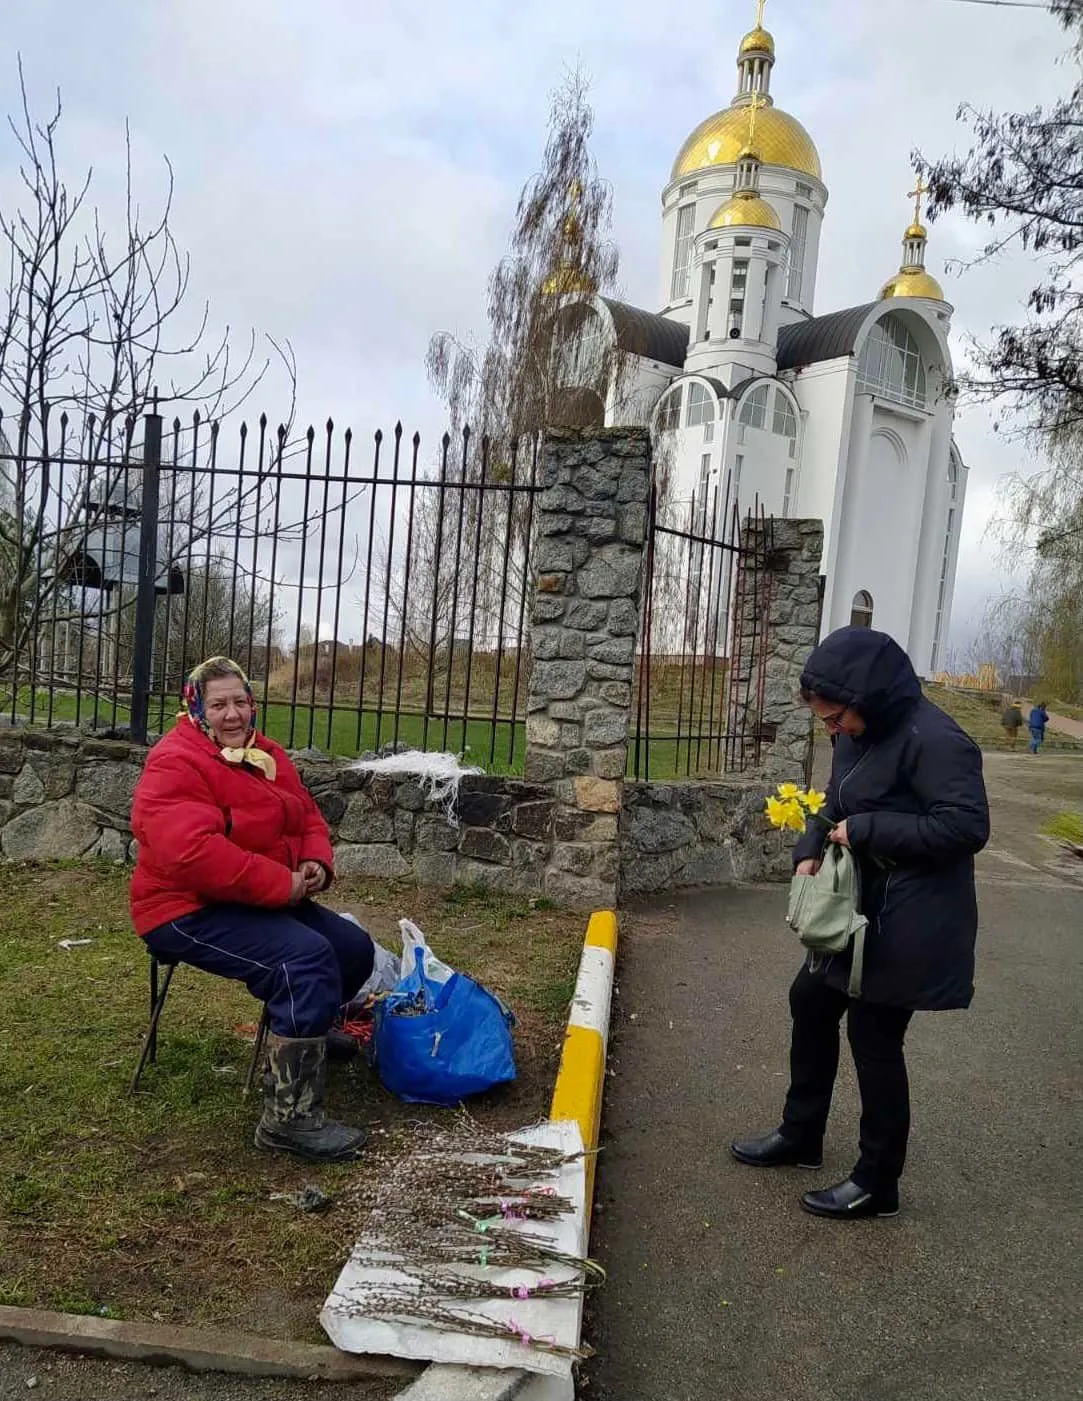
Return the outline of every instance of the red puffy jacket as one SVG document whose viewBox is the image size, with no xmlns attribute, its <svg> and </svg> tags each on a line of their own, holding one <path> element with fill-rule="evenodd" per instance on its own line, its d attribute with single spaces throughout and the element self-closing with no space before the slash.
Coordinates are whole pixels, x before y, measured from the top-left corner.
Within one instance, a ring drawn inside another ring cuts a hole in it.
<svg viewBox="0 0 1083 1401">
<path fill-rule="evenodd" d="M 151 750 L 133 796 L 132 829 L 140 847 L 130 892 L 132 919 L 140 935 L 209 904 L 235 903 L 275 908 L 288 905 L 292 874 L 305 860 L 315 860 L 333 874 L 333 856 L 328 827 L 284 750 L 268 738 L 257 734 L 257 746 L 273 754 L 278 770 L 274 783 L 249 765 L 228 764 L 213 741 L 184 719 Z"/>
</svg>

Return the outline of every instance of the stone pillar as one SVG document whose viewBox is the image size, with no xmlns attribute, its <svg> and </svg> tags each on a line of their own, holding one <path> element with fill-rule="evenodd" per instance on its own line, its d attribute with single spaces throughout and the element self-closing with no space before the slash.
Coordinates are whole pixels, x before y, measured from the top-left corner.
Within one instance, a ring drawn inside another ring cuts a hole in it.
<svg viewBox="0 0 1083 1401">
<path fill-rule="evenodd" d="M 734 666 L 729 717 L 736 730 L 726 748 L 727 769 L 743 772 L 754 770 L 778 781 L 802 781 L 811 773 L 812 727 L 809 714 L 799 701 L 800 677 L 806 658 L 817 643 L 820 620 L 820 564 L 823 547 L 823 528 L 819 520 L 768 520 L 766 538 L 758 522 L 743 527 L 741 541 L 747 556 L 739 562 L 734 609 Z"/>
<path fill-rule="evenodd" d="M 557 800 L 553 821 L 553 849 L 545 880 L 546 895 L 562 903 L 583 908 L 608 908 L 616 903 L 619 866 L 618 835 L 633 694 L 633 670 L 639 627 L 650 483 L 650 441 L 645 429 L 601 428 L 550 432 L 545 447 L 534 564 L 536 589 L 531 618 L 532 669 L 528 697 L 525 779 L 549 784 Z"/>
<path fill-rule="evenodd" d="M 781 781 L 810 781 L 814 732 L 810 714 L 799 702 L 800 678 L 805 661 L 818 642 L 821 611 L 820 576 L 824 537 L 822 522 L 809 519 L 777 519 L 770 523 L 771 547 L 766 560 L 771 582 L 768 622 L 766 632 L 766 676 L 761 723 L 762 765 L 766 776 Z"/>
</svg>

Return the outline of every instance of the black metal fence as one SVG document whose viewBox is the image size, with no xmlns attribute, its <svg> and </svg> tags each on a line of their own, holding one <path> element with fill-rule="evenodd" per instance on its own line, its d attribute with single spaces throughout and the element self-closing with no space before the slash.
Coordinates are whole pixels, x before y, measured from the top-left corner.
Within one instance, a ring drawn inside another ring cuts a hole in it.
<svg viewBox="0 0 1083 1401">
<path fill-rule="evenodd" d="M 45 417 L 44 441 L 30 443 L 24 425 L 0 425 L 0 698 L 13 721 L 127 727 L 140 739 L 169 727 L 185 675 L 205 655 L 230 654 L 248 670 L 261 705 L 261 726 L 281 742 L 347 756 L 394 743 L 459 751 L 487 765 L 514 771 L 522 764 L 529 659 L 526 632 L 538 467 L 537 445 L 444 438 L 430 449 L 400 429 L 362 444 L 332 424 L 297 436 L 262 419 L 233 433 L 199 418 L 167 424 L 154 412 L 137 421 L 102 423 Z"/>
<path fill-rule="evenodd" d="M 694 494 L 684 506 L 666 509 L 652 487 L 649 517 L 644 601 L 635 677 L 636 720 L 630 766 L 636 779 L 743 772 L 761 761 L 761 718 L 766 677 L 766 628 L 769 608 L 771 531 L 759 505 L 743 524 L 737 507 L 717 485 Z"/>
</svg>

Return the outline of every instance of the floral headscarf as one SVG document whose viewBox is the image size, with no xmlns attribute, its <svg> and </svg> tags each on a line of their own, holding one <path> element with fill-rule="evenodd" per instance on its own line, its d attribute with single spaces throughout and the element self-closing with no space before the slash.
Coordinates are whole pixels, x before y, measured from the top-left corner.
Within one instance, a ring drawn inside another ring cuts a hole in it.
<svg viewBox="0 0 1083 1401">
<path fill-rule="evenodd" d="M 249 764 L 262 772 L 272 781 L 276 778 L 276 764 L 271 754 L 255 747 L 256 721 L 256 702 L 251 685 L 242 668 L 228 657 L 216 656 L 205 660 L 191 671 L 183 691 L 185 710 L 180 713 L 217 744 L 213 731 L 206 717 L 204 705 L 204 686 L 207 680 L 226 670 L 241 682 L 252 708 L 252 714 L 244 745 L 240 747 L 219 746 L 221 755 L 227 762 L 235 764 Z"/>
</svg>

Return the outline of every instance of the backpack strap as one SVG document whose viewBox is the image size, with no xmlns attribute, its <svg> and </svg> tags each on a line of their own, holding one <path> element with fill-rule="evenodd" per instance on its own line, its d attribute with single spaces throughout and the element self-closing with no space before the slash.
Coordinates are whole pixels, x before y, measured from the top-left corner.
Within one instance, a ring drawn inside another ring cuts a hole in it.
<svg viewBox="0 0 1083 1401">
<path fill-rule="evenodd" d="M 864 953 L 866 926 L 862 924 L 854 931 L 852 946 L 852 959 L 848 991 L 848 996 L 855 999 L 860 997 L 862 988 Z"/>
</svg>

